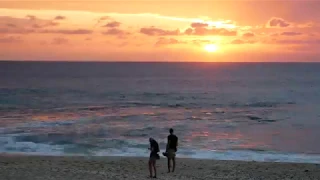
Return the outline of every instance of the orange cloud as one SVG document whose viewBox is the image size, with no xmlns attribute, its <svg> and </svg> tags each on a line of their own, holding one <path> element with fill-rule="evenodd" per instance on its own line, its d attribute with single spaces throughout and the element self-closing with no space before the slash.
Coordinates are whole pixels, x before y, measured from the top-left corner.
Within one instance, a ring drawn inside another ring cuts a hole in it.
<svg viewBox="0 0 320 180">
<path fill-rule="evenodd" d="M 53 34 L 66 34 L 70 35 L 75 34 L 90 34 L 94 32 L 92 30 L 84 29 L 43 29 L 46 28 L 56 27 L 60 25 L 61 24 L 52 20 L 47 20 L 38 18 L 35 16 L 31 15 L 27 15 L 26 18 L 18 18 L 6 16 L 0 16 L 0 34 L 28 34 L 32 33 Z M 64 19 L 67 17 L 61 16 L 56 16 L 55 19 Z"/>
<path fill-rule="evenodd" d="M 22 42 L 22 41 L 21 37 L 11 36 L 9 36 L 5 37 L 7 36 L 0 38 L 0 43 L 13 43 Z"/>
<path fill-rule="evenodd" d="M 54 38 L 51 43 L 51 44 L 55 45 L 59 45 L 68 44 L 69 40 L 65 38 L 59 37 L 55 38 Z"/>
<path fill-rule="evenodd" d="M 36 31 L 32 29 L 27 29 L 21 28 L 17 29 L 19 28 L 0 28 L 0 34 L 26 34 L 33 33 Z"/>
<path fill-rule="evenodd" d="M 214 42 L 210 40 L 193 40 L 190 42 L 194 45 L 199 46 L 203 46 L 205 44 L 213 44 Z"/>
<path fill-rule="evenodd" d="M 246 32 L 248 33 L 244 33 L 243 36 L 245 38 L 251 38 L 255 36 L 255 34 L 251 32 Z"/>
<path fill-rule="evenodd" d="M 245 41 L 247 40 L 236 39 L 232 41 L 231 40 L 231 44 L 253 44 L 257 42 L 255 41 L 249 40 Z"/>
<path fill-rule="evenodd" d="M 88 34 L 92 34 L 93 32 L 92 30 L 82 29 L 74 29 L 76 30 L 69 29 L 71 30 L 65 29 L 51 29 L 39 30 L 37 31 L 33 29 L 19 28 L 10 28 L 12 29 L 6 28 L 0 28 L 0 34 L 28 34 L 33 33 L 50 34 L 58 34 L 75 35 Z M 46 26 L 39 27 L 41 26 L 37 27 L 33 26 L 35 28 L 41 28 Z"/>
<path fill-rule="evenodd" d="M 67 18 L 64 16 L 59 16 L 61 15 L 57 16 L 53 19 L 56 20 L 65 20 Z"/>
<path fill-rule="evenodd" d="M 59 26 L 59 23 L 52 20 L 47 20 L 36 18 L 36 16 L 33 16 L 29 15 L 24 18 L 17 18 L 9 16 L 0 16 L 0 30 L 1 28 L 3 33 L 5 30 L 8 34 L 9 32 L 16 33 L 22 33 L 20 34 L 26 33 L 30 33 L 34 31 L 33 29 L 38 29 L 42 28 Z"/>
<path fill-rule="evenodd" d="M 211 35 L 220 36 L 237 36 L 237 31 L 233 30 L 229 30 L 224 28 L 208 27 L 208 24 L 204 23 L 192 23 L 190 28 L 186 29 L 182 34 L 179 29 L 173 30 L 166 30 L 154 27 L 145 28 L 141 28 L 140 31 L 140 33 L 150 36 L 172 36 L 185 35 L 204 36 L 213 36 Z"/>
<path fill-rule="evenodd" d="M 302 35 L 302 33 L 298 32 L 282 32 L 281 35 L 286 36 L 295 36 Z"/>
<path fill-rule="evenodd" d="M 102 34 L 107 35 L 120 35 L 121 36 L 126 35 L 130 35 L 130 33 L 120 29 L 116 28 L 110 28 L 112 29 L 108 29 L 107 31 L 102 32 Z"/>
<path fill-rule="evenodd" d="M 175 30 L 165 30 L 158 28 L 152 27 L 148 27 L 150 28 L 142 28 L 140 29 L 140 33 L 150 36 L 176 36 L 180 34 L 180 30 L 179 29 Z"/>
<path fill-rule="evenodd" d="M 105 21 L 108 20 L 112 19 L 108 16 L 103 16 L 101 17 L 100 17 L 95 25 L 96 27 L 99 23 L 100 24 Z"/>
<path fill-rule="evenodd" d="M 59 29 L 61 30 L 45 30 L 39 31 L 39 33 L 52 34 L 61 34 L 74 35 L 87 34 L 91 34 L 94 32 L 91 30 L 83 29 L 69 30 L 63 29 Z"/>
<path fill-rule="evenodd" d="M 155 42 L 155 46 L 159 46 L 157 47 L 162 46 L 170 45 L 179 44 L 184 44 L 187 42 L 180 41 L 176 39 L 172 38 L 168 38 L 160 37 L 156 43 Z"/>
<path fill-rule="evenodd" d="M 225 28 L 208 28 L 198 27 L 198 28 L 191 29 L 193 28 L 188 28 L 185 32 L 185 34 L 190 35 L 207 36 L 207 35 L 224 36 L 237 36 L 237 31 L 224 29 Z"/>
<path fill-rule="evenodd" d="M 320 44 L 320 39 L 310 40 L 311 39 L 307 40 L 278 40 L 274 41 L 274 43 L 279 44 Z"/>
<path fill-rule="evenodd" d="M 110 22 L 103 26 L 101 27 L 105 27 L 112 28 L 118 27 L 122 24 L 120 22 L 114 21 L 112 22 Z"/>
<path fill-rule="evenodd" d="M 55 22 L 47 22 L 49 23 L 41 24 L 33 24 L 32 27 L 35 28 L 43 28 L 48 27 L 59 26 L 59 23 Z"/>
<path fill-rule="evenodd" d="M 191 26 L 193 28 L 204 28 L 210 26 L 206 23 L 192 23 Z"/>
<path fill-rule="evenodd" d="M 290 26 L 292 24 L 290 23 L 289 22 L 284 20 L 284 19 L 276 17 L 273 17 L 268 21 L 267 26 L 268 27 L 272 28 L 273 27 L 285 28 Z"/>
<path fill-rule="evenodd" d="M 117 45 L 119 47 L 124 47 L 130 44 L 127 42 L 123 42 Z"/>
<path fill-rule="evenodd" d="M 11 28 L 14 28 L 18 26 L 12 23 L 8 23 L 5 25 Z"/>
<path fill-rule="evenodd" d="M 111 19 L 109 16 L 102 16 L 104 17 L 100 17 L 98 21 L 99 22 Z"/>
<path fill-rule="evenodd" d="M 237 36 L 237 31 L 233 30 L 229 30 L 224 28 L 210 27 L 209 26 L 207 23 L 191 23 L 191 27 L 185 30 L 184 34 L 189 35 L 205 36 L 209 35 L 222 36 Z"/>
<path fill-rule="evenodd" d="M 38 18 L 36 16 L 32 15 L 26 15 L 26 18 L 30 20 L 36 20 Z"/>
</svg>

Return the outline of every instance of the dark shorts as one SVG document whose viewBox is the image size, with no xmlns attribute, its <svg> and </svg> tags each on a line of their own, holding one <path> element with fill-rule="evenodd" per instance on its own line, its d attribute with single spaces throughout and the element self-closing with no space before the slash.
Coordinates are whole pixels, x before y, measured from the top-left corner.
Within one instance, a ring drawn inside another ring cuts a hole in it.
<svg viewBox="0 0 320 180">
<path fill-rule="evenodd" d="M 159 157 L 158 153 L 152 152 L 150 154 L 149 160 L 155 161 L 155 160 L 159 159 L 160 155 Z"/>
<path fill-rule="evenodd" d="M 167 152 L 167 158 L 171 159 L 174 158 L 175 158 L 176 154 L 176 150 L 174 149 L 168 149 Z"/>
</svg>

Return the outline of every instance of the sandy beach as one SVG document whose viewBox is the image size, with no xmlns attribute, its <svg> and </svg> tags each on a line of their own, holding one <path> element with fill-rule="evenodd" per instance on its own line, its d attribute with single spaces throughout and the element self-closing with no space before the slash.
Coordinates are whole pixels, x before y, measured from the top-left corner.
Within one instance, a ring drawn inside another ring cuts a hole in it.
<svg viewBox="0 0 320 180">
<path fill-rule="evenodd" d="M 147 158 L 119 157 L 57 157 L 35 156 L 9 155 L 0 155 L 0 179 L 3 180 L 77 180 L 115 180 L 130 179 L 135 180 L 148 179 Z M 158 171 L 158 179 L 168 180 L 178 179 L 176 180 L 221 179 L 239 180 L 268 179 L 279 179 L 283 180 L 287 179 L 306 180 L 320 180 L 320 164 L 278 163 L 231 161 L 199 160 L 193 159 L 178 159 L 176 172 L 172 173 L 167 173 L 166 163 L 166 159 L 162 157 L 157 163 Z"/>
</svg>

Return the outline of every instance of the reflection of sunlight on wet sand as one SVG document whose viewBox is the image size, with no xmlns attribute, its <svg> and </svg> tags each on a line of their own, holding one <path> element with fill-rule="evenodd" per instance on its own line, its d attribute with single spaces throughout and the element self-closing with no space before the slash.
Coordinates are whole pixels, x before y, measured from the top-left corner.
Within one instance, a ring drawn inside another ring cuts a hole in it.
<svg viewBox="0 0 320 180">
<path fill-rule="evenodd" d="M 266 145 L 264 143 L 260 142 L 255 142 L 249 141 L 251 142 L 245 142 L 241 144 L 232 146 L 235 147 L 232 149 L 238 149 L 236 148 L 241 149 L 261 149 L 261 147 L 266 147 Z M 257 148 L 258 147 L 260 148 Z"/>
<path fill-rule="evenodd" d="M 65 112 L 61 112 L 41 113 L 35 114 L 31 116 L 31 120 L 48 121 L 71 120 L 75 120 L 80 118 L 93 117 L 114 116 L 118 116 L 123 117 L 137 115 L 155 115 L 155 113 L 163 113 L 167 112 L 163 110 L 162 111 L 156 110 L 156 112 L 150 110 L 154 110 L 155 109 L 134 108 L 122 108 L 124 109 L 120 109 L 116 112 L 112 112 L 111 109 L 104 109 L 92 111 L 93 110 L 83 110 L 75 111 L 71 109 L 72 110 L 65 110 Z"/>
<path fill-rule="evenodd" d="M 76 119 L 82 117 L 77 114 L 73 114 L 65 113 L 67 114 L 57 113 L 50 113 L 52 114 L 47 114 L 33 115 L 31 118 L 31 120 L 40 121 L 52 121 L 67 120 L 71 120 Z"/>
<path fill-rule="evenodd" d="M 238 131 L 234 132 L 212 132 L 205 130 L 198 129 L 194 129 L 193 131 L 188 134 L 187 133 L 184 137 L 184 142 L 188 144 L 192 144 L 197 145 L 195 146 L 204 150 L 215 150 L 219 147 L 225 149 L 231 148 L 246 149 L 253 149 L 259 147 L 266 147 L 266 145 L 262 142 L 257 142 L 249 138 L 244 134 Z M 220 144 L 217 147 L 216 144 Z M 220 150 L 222 149 L 217 149 Z"/>
<path fill-rule="evenodd" d="M 123 118 L 134 116 L 145 116 L 145 117 L 150 116 L 157 117 L 154 119 L 164 120 L 162 119 L 156 118 L 164 115 L 165 120 L 186 120 L 186 116 L 185 113 L 190 113 L 193 111 L 182 108 L 168 108 L 138 107 L 129 107 L 116 109 L 110 108 L 96 108 L 92 111 L 89 106 L 88 108 L 70 109 L 59 109 L 55 111 L 48 113 L 37 113 L 33 114 L 30 118 L 31 120 L 40 121 L 55 121 L 72 120 L 76 120 L 81 118 L 96 117 L 111 117 L 111 116 Z M 201 117 L 197 116 L 192 116 L 193 119 L 201 120 Z M 207 113 L 206 116 L 211 115 L 211 113 Z M 121 120 L 123 119 L 118 119 Z"/>
<path fill-rule="evenodd" d="M 111 121 L 113 122 L 109 122 L 108 125 L 112 126 L 114 128 L 128 128 L 128 129 L 132 126 L 126 121 Z"/>
</svg>

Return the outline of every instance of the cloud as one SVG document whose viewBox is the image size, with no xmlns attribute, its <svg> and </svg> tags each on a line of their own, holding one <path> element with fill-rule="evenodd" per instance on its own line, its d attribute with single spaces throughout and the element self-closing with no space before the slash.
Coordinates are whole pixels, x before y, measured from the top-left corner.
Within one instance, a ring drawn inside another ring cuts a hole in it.
<svg viewBox="0 0 320 180">
<path fill-rule="evenodd" d="M 192 23 L 190 28 L 186 29 L 185 31 L 181 33 L 179 29 L 175 30 L 166 30 L 154 27 L 145 28 L 141 28 L 140 31 L 140 33 L 150 36 L 172 36 L 185 35 L 204 36 L 210 35 L 229 36 L 235 36 L 237 35 L 237 31 L 233 30 L 229 30 L 224 28 L 208 27 L 205 27 L 208 25 L 201 23 Z"/>
<path fill-rule="evenodd" d="M 237 35 L 237 31 L 233 30 L 229 30 L 224 28 L 211 27 L 210 28 L 208 24 L 204 23 L 191 23 L 190 28 L 187 28 L 184 33 L 185 35 L 189 35 L 204 36 L 211 35 L 228 36 L 235 36 Z"/>
<path fill-rule="evenodd" d="M 36 20 L 38 18 L 36 16 L 32 15 L 26 15 L 26 18 L 30 20 Z"/>
<path fill-rule="evenodd" d="M 302 29 L 307 28 L 313 28 L 318 27 L 318 23 L 313 21 L 302 22 L 298 22 L 298 19 L 297 22 L 290 22 L 281 18 L 273 17 L 267 22 L 266 27 L 269 28 L 298 28 Z"/>
<path fill-rule="evenodd" d="M 244 33 L 243 36 L 245 38 L 250 38 L 255 36 L 255 34 L 251 32 L 246 32 L 248 33 Z"/>
<path fill-rule="evenodd" d="M 45 23 L 45 27 L 52 26 L 58 26 L 60 24 L 56 22 L 51 22 L 53 21 L 49 22 L 46 24 Z"/>
<path fill-rule="evenodd" d="M 192 23 L 191 26 L 193 28 L 201 28 L 208 27 L 208 24 L 204 23 Z"/>
<path fill-rule="evenodd" d="M 12 23 L 7 23 L 6 26 L 9 27 L 14 28 L 18 26 Z"/>
<path fill-rule="evenodd" d="M 276 39 L 278 38 L 267 39 L 260 41 L 261 43 L 268 44 L 288 45 L 305 45 L 310 47 L 314 47 L 311 45 L 315 45 L 320 44 L 320 39 L 316 37 L 312 37 L 303 39 L 297 39 L 293 37 L 291 38 L 293 39 L 287 39 L 289 38 L 283 39 Z"/>
<path fill-rule="evenodd" d="M 172 38 L 168 38 L 160 37 L 155 44 L 155 46 L 159 47 L 160 46 L 174 45 L 177 44 L 186 44 L 186 42 L 177 40 L 177 39 Z"/>
<path fill-rule="evenodd" d="M 31 26 L 34 28 L 41 28 L 46 27 L 38 24 L 35 24 Z"/>
<path fill-rule="evenodd" d="M 315 39 L 317 40 L 278 40 L 274 41 L 274 43 L 279 44 L 320 44 L 320 39 Z"/>
<path fill-rule="evenodd" d="M 0 28 L 0 34 L 26 34 L 33 33 L 50 34 L 60 34 L 75 35 L 88 34 L 92 34 L 93 32 L 92 30 L 82 29 L 69 30 L 63 29 L 50 29 L 40 30 L 36 31 L 35 29 L 19 28 Z M 46 26 L 41 26 L 35 25 L 32 27 L 37 28 L 41 28 Z"/>
<path fill-rule="evenodd" d="M 48 27 L 54 27 L 59 25 L 59 23 L 52 20 L 39 19 L 34 16 L 30 15 L 27 16 L 23 18 L 19 18 L 8 16 L 0 16 L 0 29 L 3 29 L 1 30 L 8 28 L 7 31 L 9 34 L 11 30 L 12 33 L 21 33 L 25 32 L 30 33 L 30 31 L 35 31 L 31 29 L 38 29 Z M 19 28 L 21 30 L 18 30 L 18 26 Z"/>
<path fill-rule="evenodd" d="M 0 43 L 13 43 L 22 42 L 22 41 L 21 37 L 9 36 L 5 37 L 0 38 Z"/>
<path fill-rule="evenodd" d="M 274 17 L 272 18 L 268 21 L 267 26 L 268 27 L 272 28 L 273 27 L 285 28 L 290 26 L 292 24 L 288 22 L 281 18 Z"/>
<path fill-rule="evenodd" d="M 17 18 L 9 16 L 1 16 L 0 14 L 0 28 L 4 28 L 4 27 L 8 28 L 25 27 L 29 25 L 34 22 L 30 22 L 30 20 L 26 18 Z"/>
<path fill-rule="evenodd" d="M 309 28 L 316 27 L 320 24 L 313 22 L 307 22 L 305 23 L 299 24 L 295 27 L 302 28 Z"/>
<path fill-rule="evenodd" d="M 298 32 L 282 32 L 281 35 L 286 36 L 295 36 L 302 35 L 302 33 Z"/>
<path fill-rule="evenodd" d="M 180 30 L 179 29 L 175 30 L 165 30 L 158 28 L 154 27 L 150 27 L 148 28 L 142 28 L 140 29 L 140 33 L 150 36 L 176 36 L 180 34 Z"/>
<path fill-rule="evenodd" d="M 255 41 L 249 40 L 249 41 L 238 39 L 234 39 L 236 40 L 231 41 L 231 44 L 253 44 L 257 42 Z"/>
<path fill-rule="evenodd" d="M 103 16 L 99 18 L 97 22 L 94 26 L 96 26 L 106 20 L 108 20 L 112 19 L 108 16 Z"/>
<path fill-rule="evenodd" d="M 272 37 L 279 37 L 280 35 L 283 36 L 296 36 L 303 35 L 303 33 L 298 32 L 286 31 L 288 32 L 277 33 L 273 33 L 269 35 Z"/>
<path fill-rule="evenodd" d="M 122 23 L 115 21 L 111 21 L 113 22 L 110 22 L 103 26 L 101 27 L 105 27 L 112 28 L 119 27 L 121 24 Z"/>
<path fill-rule="evenodd" d="M 194 40 L 190 41 L 193 42 L 191 43 L 197 46 L 204 46 L 206 44 L 214 44 L 214 42 L 210 40 Z"/>
<path fill-rule="evenodd" d="M 192 35 L 193 33 L 193 29 L 191 28 L 187 28 L 189 29 L 186 29 L 184 33 L 187 35 Z"/>
<path fill-rule="evenodd" d="M 16 28 L 0 28 L 0 34 L 26 34 L 33 33 L 36 31 L 32 29 L 18 28 L 20 29 Z"/>
<path fill-rule="evenodd" d="M 111 18 L 108 16 L 102 16 L 104 17 L 100 17 L 98 21 L 110 20 Z"/>
<path fill-rule="evenodd" d="M 59 37 L 55 38 L 54 38 L 51 43 L 52 44 L 57 45 L 68 44 L 69 40 L 65 38 Z"/>
<path fill-rule="evenodd" d="M 238 39 L 234 40 L 230 43 L 233 44 L 242 44 L 246 43 L 242 40 Z"/>
<path fill-rule="evenodd" d="M 121 36 L 126 35 L 130 35 L 130 33 L 128 32 L 124 32 L 126 31 L 116 28 L 110 28 L 112 29 L 108 29 L 107 31 L 102 32 L 102 34 L 107 35 L 117 35 Z"/>
<path fill-rule="evenodd" d="M 91 30 L 84 29 L 68 30 L 61 29 L 59 30 L 45 30 L 39 31 L 39 33 L 52 34 L 61 34 L 76 35 L 87 34 L 91 34 L 94 32 Z"/>
<path fill-rule="evenodd" d="M 59 16 L 61 15 L 57 16 L 53 19 L 56 20 L 65 20 L 67 18 L 64 16 Z"/>
<path fill-rule="evenodd" d="M 49 22 L 48 22 L 44 24 L 33 24 L 32 27 L 35 28 L 41 28 L 50 27 L 59 26 L 60 24 L 56 22 L 51 21 Z"/>
<path fill-rule="evenodd" d="M 123 42 L 117 45 L 119 47 L 123 47 L 129 45 L 129 43 L 127 42 Z"/>
<path fill-rule="evenodd" d="M 195 29 L 188 28 L 185 32 L 185 34 L 189 35 L 193 35 L 204 36 L 211 35 L 228 36 L 237 36 L 237 31 L 224 29 L 225 28 L 206 28 L 201 27 L 197 28 L 193 28 Z"/>
</svg>

